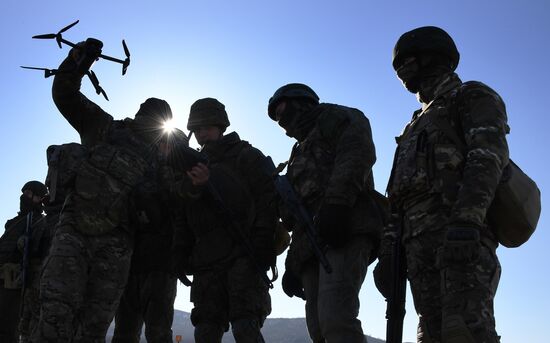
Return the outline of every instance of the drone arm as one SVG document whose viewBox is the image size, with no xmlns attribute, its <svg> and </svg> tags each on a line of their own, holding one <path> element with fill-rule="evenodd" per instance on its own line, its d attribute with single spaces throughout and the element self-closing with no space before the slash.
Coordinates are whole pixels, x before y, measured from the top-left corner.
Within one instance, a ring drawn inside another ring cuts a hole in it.
<svg viewBox="0 0 550 343">
<path fill-rule="evenodd" d="M 60 39 L 59 40 L 59 41 L 73 48 L 76 48 L 77 46 L 78 45 L 62 38 Z"/>
<path fill-rule="evenodd" d="M 122 64 L 124 64 L 124 61 L 116 58 L 101 54 L 100 53 L 99 57 L 104 59 L 110 61 Z"/>
<path fill-rule="evenodd" d="M 97 95 L 102 94 L 107 101 L 109 101 L 108 97 L 107 97 L 106 93 L 103 89 L 99 84 L 99 81 L 97 77 L 93 71 L 91 70 L 90 70 L 86 73 L 95 89 Z"/>
</svg>

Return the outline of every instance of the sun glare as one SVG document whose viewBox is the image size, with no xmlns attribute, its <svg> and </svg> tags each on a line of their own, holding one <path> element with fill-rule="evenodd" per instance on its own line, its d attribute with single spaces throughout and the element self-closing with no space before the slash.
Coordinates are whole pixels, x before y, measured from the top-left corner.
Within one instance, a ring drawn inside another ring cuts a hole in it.
<svg viewBox="0 0 550 343">
<path fill-rule="evenodd" d="M 168 134 L 172 133 L 175 128 L 175 124 L 173 120 L 166 120 L 163 125 L 163 129 L 166 134 Z"/>
</svg>

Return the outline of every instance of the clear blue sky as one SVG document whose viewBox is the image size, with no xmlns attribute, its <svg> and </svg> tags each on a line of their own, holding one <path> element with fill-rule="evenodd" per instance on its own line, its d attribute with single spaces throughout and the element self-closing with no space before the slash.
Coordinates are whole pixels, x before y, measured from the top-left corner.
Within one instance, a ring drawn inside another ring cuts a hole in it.
<svg viewBox="0 0 550 343">
<path fill-rule="evenodd" d="M 303 82 L 315 89 L 323 101 L 360 108 L 370 119 L 379 158 L 374 168 L 377 188 L 383 190 L 387 181 L 395 145 L 394 140 L 419 104 L 400 84 L 391 68 L 391 50 L 400 34 L 418 26 L 435 25 L 443 27 L 454 37 L 461 54 L 461 62 L 457 70 L 463 80 L 479 80 L 493 87 L 506 101 L 511 132 L 508 138 L 512 157 L 537 181 L 543 193 L 543 208 L 546 203 L 549 183 L 547 150 L 550 125 L 548 113 L 550 94 L 548 65 L 550 28 L 550 1 L 366 1 L 230 0 L 176 1 L 29 1 L 3 0 L 0 4 L 0 29 L 2 52 L 0 56 L 2 121 L 0 128 L 1 190 L 0 222 L 16 215 L 21 186 L 30 179 L 44 180 L 47 168 L 45 151 L 48 145 L 77 141 L 79 137 L 58 112 L 51 99 L 51 79 L 44 79 L 41 73 L 20 69 L 20 65 L 56 68 L 69 51 L 65 46 L 61 51 L 53 41 L 32 40 L 33 35 L 54 32 L 80 18 L 80 23 L 63 36 L 76 42 L 93 36 L 104 41 L 104 53 L 123 57 L 120 39 L 125 38 L 133 57 L 126 77 L 121 77 L 119 65 L 99 60 L 93 68 L 111 101 L 96 95 L 88 80 L 84 81 L 84 93 L 118 119 L 134 115 L 143 99 L 153 96 L 166 99 L 171 105 L 179 126 L 184 130 L 190 104 L 199 97 L 216 97 L 225 104 L 234 130 L 276 161 L 286 161 L 292 142 L 266 115 L 267 100 L 278 87 L 289 82 Z M 550 307 L 548 266 L 550 237 L 548 216 L 543 212 L 537 231 L 528 243 L 517 249 L 498 248 L 503 271 L 495 306 L 498 332 L 503 336 L 502 342 L 548 342 L 548 311 Z M 370 270 L 361 293 L 362 305 L 360 315 L 366 333 L 378 337 L 385 337 L 385 303 L 374 287 Z M 304 315 L 303 302 L 285 297 L 278 282 L 273 292 L 273 317 L 298 317 Z M 409 295 L 404 335 L 406 341 L 415 341 L 417 318 Z M 190 310 L 188 289 L 180 287 L 176 304 L 177 309 Z"/>
</svg>

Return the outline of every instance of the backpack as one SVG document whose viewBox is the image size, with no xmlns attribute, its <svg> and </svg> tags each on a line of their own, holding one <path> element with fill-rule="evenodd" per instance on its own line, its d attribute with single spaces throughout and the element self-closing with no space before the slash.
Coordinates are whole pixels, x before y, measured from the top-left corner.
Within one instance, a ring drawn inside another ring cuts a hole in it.
<svg viewBox="0 0 550 343">
<path fill-rule="evenodd" d="M 510 159 L 508 164 L 504 168 L 499 184 L 496 190 L 494 198 L 487 212 L 487 219 L 489 224 L 499 243 L 509 248 L 518 247 L 527 241 L 535 230 L 540 216 L 541 208 L 541 193 L 535 182 L 526 174 Z M 461 137 L 451 125 L 449 122 L 439 117 L 430 116 L 431 122 L 439 128 L 462 151 L 466 151 L 466 146 Z M 455 97 L 461 92 L 456 92 Z"/>
</svg>

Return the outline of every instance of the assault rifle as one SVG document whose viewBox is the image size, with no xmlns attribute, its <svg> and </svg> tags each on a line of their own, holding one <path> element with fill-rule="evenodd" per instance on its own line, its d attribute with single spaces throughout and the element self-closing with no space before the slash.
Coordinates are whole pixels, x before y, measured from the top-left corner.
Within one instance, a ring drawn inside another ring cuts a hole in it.
<svg viewBox="0 0 550 343">
<path fill-rule="evenodd" d="M 390 296 L 387 300 L 386 319 L 387 319 L 386 338 L 386 343 L 402 343 L 403 322 L 405 314 L 406 288 L 406 268 L 407 270 L 404 248 L 402 245 L 402 236 L 403 228 L 402 221 L 397 220 L 392 214 L 392 220 L 389 225 L 391 229 L 395 229 L 395 236 L 392 245 L 391 265 L 392 275 L 391 291 Z"/>
<path fill-rule="evenodd" d="M 331 273 L 332 269 L 324 253 L 319 246 L 317 240 L 315 232 L 316 232 L 312 217 L 308 212 L 295 192 L 286 175 L 280 175 L 279 173 L 284 168 L 276 168 L 271 157 L 267 156 L 265 163 L 265 170 L 274 180 L 275 187 L 285 207 L 290 213 L 300 228 L 302 228 L 306 234 L 310 243 L 312 249 L 319 262 L 327 273 Z"/>
<path fill-rule="evenodd" d="M 271 289 L 273 288 L 273 282 L 277 277 L 276 269 L 274 271 L 274 278 L 270 279 L 264 270 L 259 265 L 255 256 L 254 250 L 247 235 L 241 231 L 241 225 L 237 222 L 235 215 L 229 206 L 227 206 L 214 184 L 209 180 L 206 184 L 206 188 L 217 209 L 228 225 L 224 227 L 232 238 L 241 245 L 247 255 L 264 283 Z M 182 143 L 177 145 L 177 148 L 173 150 L 168 163 L 173 166 L 187 171 L 199 163 L 208 164 L 208 158 L 205 154 L 191 148 Z"/>
<path fill-rule="evenodd" d="M 277 277 L 276 269 L 274 269 L 274 276 L 273 280 L 269 278 L 265 271 L 260 266 L 255 256 L 254 249 L 247 235 L 242 232 L 241 227 L 236 220 L 232 210 L 226 205 L 218 191 L 211 181 L 208 181 L 206 185 L 208 191 L 219 211 L 229 225 L 229 227 L 225 226 L 224 227 L 233 239 L 241 245 L 250 259 L 255 269 L 262 280 L 271 290 L 273 287 L 273 282 Z"/>
<path fill-rule="evenodd" d="M 28 273 L 30 257 L 31 247 L 31 241 L 33 230 L 33 211 L 30 211 L 26 216 L 26 223 L 25 230 L 23 234 L 24 242 L 24 246 L 22 259 L 21 266 L 21 276 L 20 274 L 21 282 L 21 288 L 20 313 L 23 313 L 24 299 L 28 281 Z"/>
</svg>

